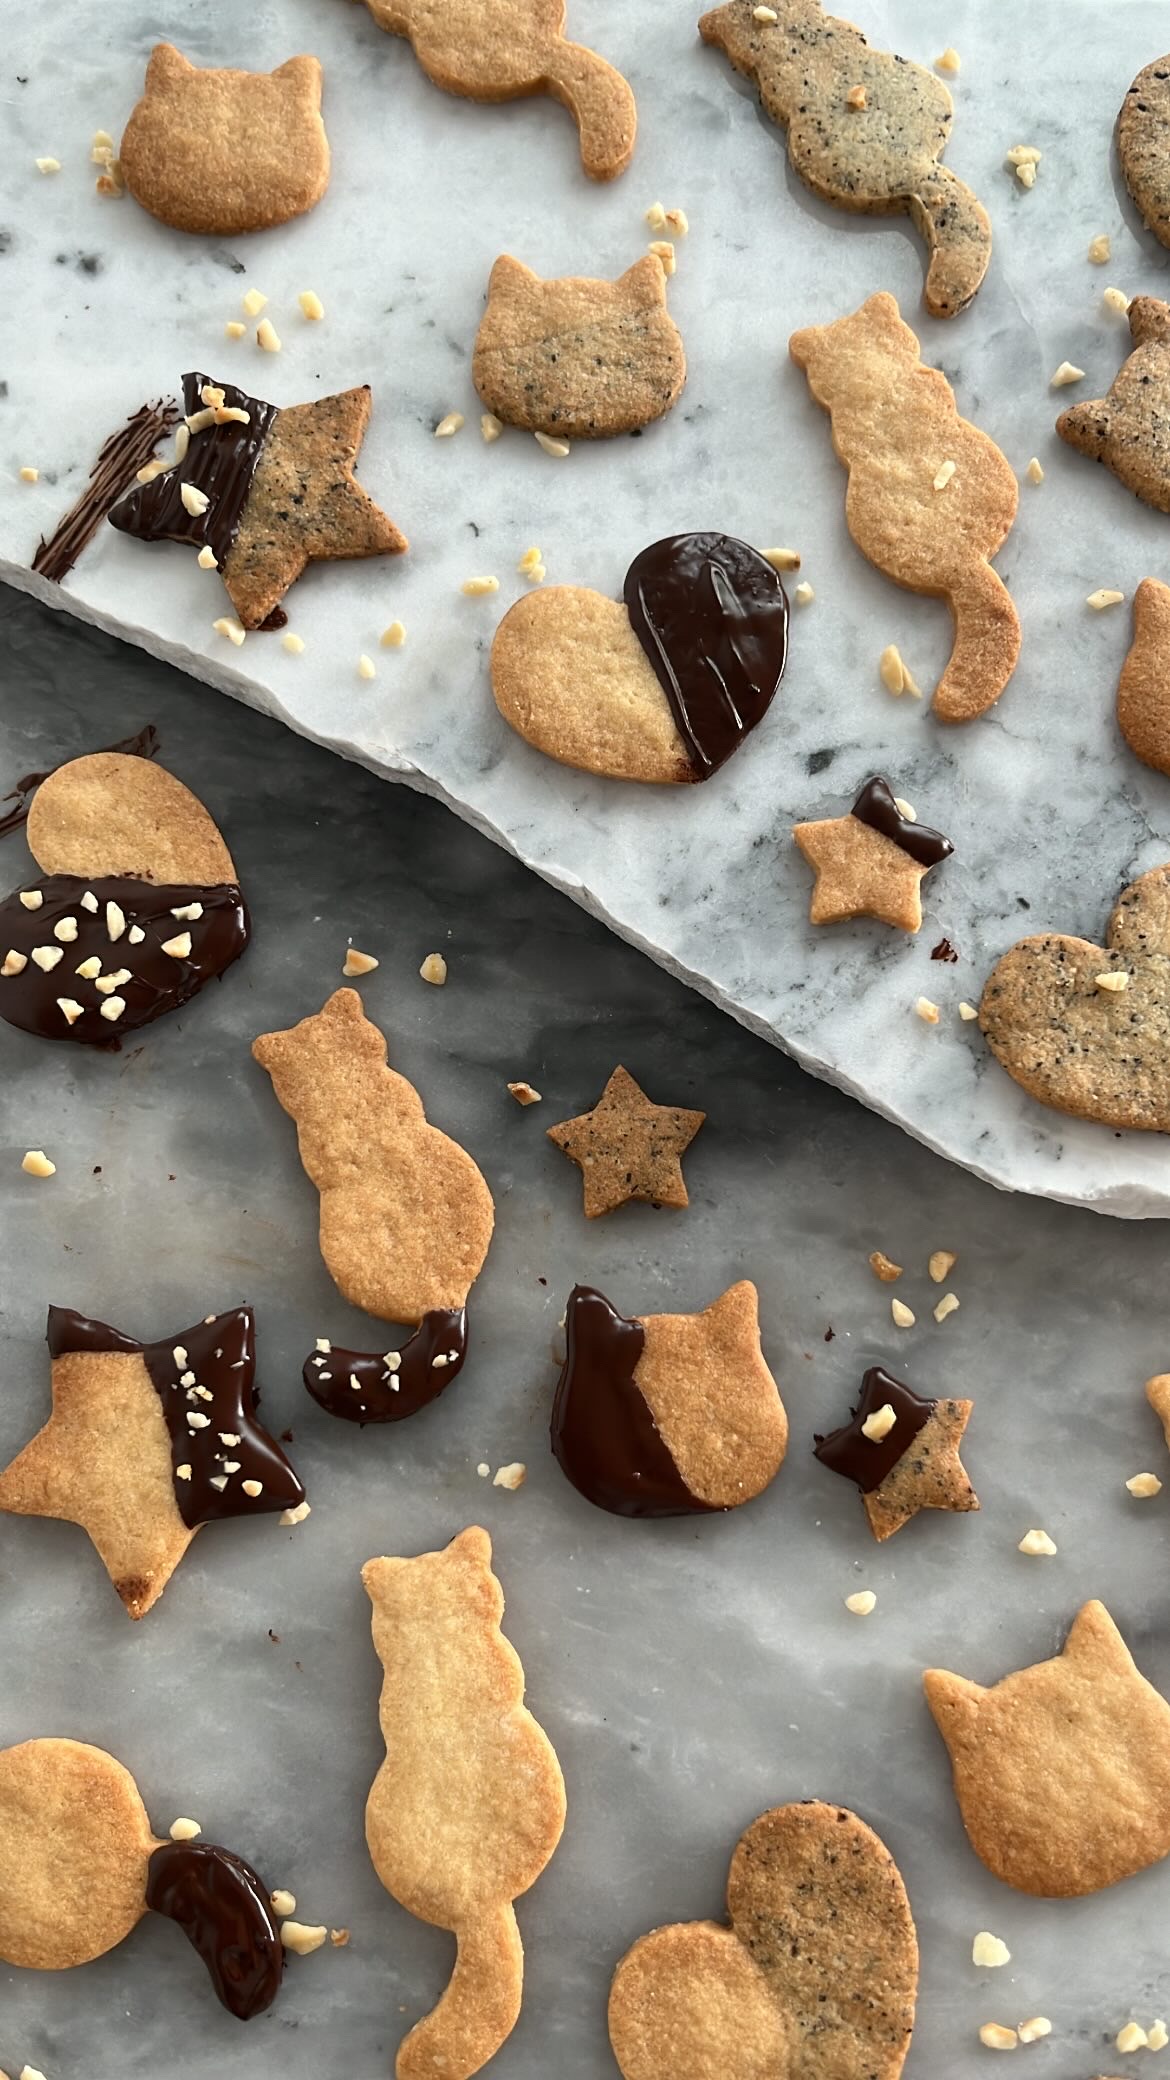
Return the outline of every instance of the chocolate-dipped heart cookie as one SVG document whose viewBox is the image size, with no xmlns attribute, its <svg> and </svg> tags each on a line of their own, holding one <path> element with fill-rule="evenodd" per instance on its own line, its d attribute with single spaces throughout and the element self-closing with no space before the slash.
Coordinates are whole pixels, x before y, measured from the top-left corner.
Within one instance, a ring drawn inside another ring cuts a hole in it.
<svg viewBox="0 0 1170 2080">
<path fill-rule="evenodd" d="M 660 783 L 685 783 L 707 779 L 722 766 L 765 715 L 780 685 L 787 654 L 788 602 L 778 574 L 759 552 L 731 536 L 696 532 L 667 538 L 642 550 L 628 569 L 621 603 L 588 589 L 563 585 L 534 591 L 516 602 L 500 622 L 492 648 L 491 673 L 496 704 L 509 724 L 534 747 L 563 763 L 610 777 Z"/>
</svg>

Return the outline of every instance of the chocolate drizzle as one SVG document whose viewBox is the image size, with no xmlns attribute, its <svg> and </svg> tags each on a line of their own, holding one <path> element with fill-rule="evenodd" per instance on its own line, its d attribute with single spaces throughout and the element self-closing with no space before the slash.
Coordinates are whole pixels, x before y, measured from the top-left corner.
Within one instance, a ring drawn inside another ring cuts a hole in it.
<svg viewBox="0 0 1170 2080">
<path fill-rule="evenodd" d="M 297 1507 L 304 1499 L 304 1488 L 279 1445 L 256 1420 L 254 1317 L 251 1307 L 235 1309 L 153 1344 L 142 1344 L 108 1325 L 58 1307 L 49 1308 L 47 1338 L 52 1359 L 77 1352 L 140 1352 L 161 1404 L 170 1437 L 176 1504 L 187 1528 L 229 1517 L 267 1514 Z M 244 1484 L 261 1483 L 257 1494 L 246 1493 Z"/>
<path fill-rule="evenodd" d="M 787 658 L 788 602 L 778 574 L 754 548 L 734 538 L 714 533 L 695 533 L 666 538 L 642 550 L 625 574 L 624 597 L 631 625 L 662 686 L 697 779 L 706 779 L 717 770 L 763 718 L 780 684 Z"/>
<path fill-rule="evenodd" d="M 874 776 L 865 784 L 850 813 L 860 821 L 892 840 L 927 870 L 938 865 L 953 853 L 953 843 L 941 833 L 904 817 L 898 807 L 888 782 L 882 776 Z"/>
<path fill-rule="evenodd" d="M 144 405 L 103 444 L 85 490 L 59 523 L 51 536 L 40 541 L 32 563 L 33 570 L 58 584 L 68 574 L 115 502 L 134 484 L 137 472 L 154 458 L 158 444 L 176 424 L 180 415 L 173 403 L 161 401 Z"/>
<path fill-rule="evenodd" d="M 431 1310 L 399 1352 L 367 1353 L 336 1346 L 316 1352 L 304 1361 L 302 1382 L 313 1399 L 331 1415 L 358 1424 L 394 1422 L 405 1419 L 436 1399 L 462 1368 L 468 1347 L 466 1310 Z"/>
<path fill-rule="evenodd" d="M 937 1402 L 920 1396 L 880 1367 L 872 1367 L 864 1373 L 861 1397 L 850 1422 L 828 1435 L 815 1439 L 815 1456 L 831 1470 L 856 1483 L 863 1494 L 875 1491 L 894 1468 L 932 1416 Z M 896 1421 L 884 1438 L 875 1441 L 865 1436 L 862 1425 L 887 1402 L 893 1409 Z"/>
<path fill-rule="evenodd" d="M 248 913 L 238 886 L 159 885 L 129 877 L 94 878 L 60 875 L 42 877 L 0 900 L 0 1019 L 42 1037 L 116 1048 L 120 1038 L 188 1002 L 211 978 L 219 976 L 245 951 L 250 929 Z M 190 937 L 190 954 L 166 953 L 163 948 L 186 935 Z M 29 909 L 20 897 L 40 893 L 40 905 Z M 101 965 L 95 975 L 77 972 L 96 958 Z M 175 915 L 194 906 L 200 908 L 198 917 Z"/>
<path fill-rule="evenodd" d="M 38 786 L 59 768 L 55 766 L 20 777 L 0 800 L 0 837 L 5 836 L 26 824 L 33 796 Z M 151 758 L 156 757 L 159 747 L 158 732 L 153 724 L 146 724 L 143 729 L 131 737 L 101 748 L 104 752 Z M 3 805 L 9 801 L 15 805 L 4 811 Z"/>
<path fill-rule="evenodd" d="M 198 547 L 209 546 L 222 568 L 234 541 L 267 435 L 278 408 L 254 398 L 236 386 L 223 382 L 224 406 L 248 412 L 248 423 L 228 421 L 211 425 L 192 435 L 184 461 L 145 484 L 135 486 L 109 513 L 109 521 L 118 530 L 146 541 L 172 540 Z M 193 371 L 183 376 L 183 407 L 189 419 L 204 409 L 201 393 L 211 379 Z M 182 503 L 182 486 L 191 486 L 207 495 L 209 503 L 205 512 L 192 515 Z"/>
<path fill-rule="evenodd" d="M 281 1985 L 284 1959 L 282 1943 L 265 1888 L 253 1868 L 229 1850 L 195 1840 L 164 1843 L 151 1854 L 147 1866 L 146 1903 L 150 1909 L 174 1921 L 203 1960 L 219 2000 L 235 2017 L 246 2021 L 264 2012 L 272 2003 Z"/>
<path fill-rule="evenodd" d="M 616 1515 L 653 1518 L 708 1512 L 713 1508 L 692 1494 L 684 1482 L 637 1385 L 635 1374 L 646 1336 L 641 1321 L 622 1317 L 599 1291 L 578 1285 L 571 1293 L 566 1314 L 567 1353 L 555 1393 L 551 1424 L 552 1450 L 567 1478 L 587 1500 Z"/>
</svg>

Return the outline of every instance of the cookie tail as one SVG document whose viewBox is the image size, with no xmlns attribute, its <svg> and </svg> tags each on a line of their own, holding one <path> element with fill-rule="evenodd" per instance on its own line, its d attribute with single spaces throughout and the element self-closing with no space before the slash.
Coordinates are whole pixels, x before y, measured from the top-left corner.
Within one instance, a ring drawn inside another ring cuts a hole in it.
<svg viewBox="0 0 1170 2080">
<path fill-rule="evenodd" d="M 470 2080 L 495 2054 L 513 2030 L 520 2011 L 523 1976 L 523 1951 L 511 1903 L 488 1908 L 478 1919 L 456 1931 L 458 1950 L 453 1976 L 435 2008 L 412 2029 L 399 2047 L 395 2068 L 396 2080 Z"/>
<path fill-rule="evenodd" d="M 955 578 L 949 597 L 955 624 L 955 637 L 950 659 L 934 693 L 932 706 L 940 721 L 963 722 L 974 718 L 997 702 L 1017 663 L 1021 638 L 1019 619 L 1010 594 L 990 564 L 979 559 Z"/>
<path fill-rule="evenodd" d="M 610 180 L 624 171 L 632 158 L 636 129 L 636 108 L 633 93 L 626 79 L 604 59 L 585 47 L 558 38 L 551 50 L 543 79 L 548 92 L 570 111 L 579 128 L 582 163 L 587 176 L 598 181 Z"/>
<path fill-rule="evenodd" d="M 934 317 L 947 318 L 958 314 L 971 302 L 983 279 L 991 256 L 992 234 L 988 214 L 969 188 L 945 166 L 937 164 L 930 179 L 909 201 L 910 215 L 928 247 L 929 263 L 924 292 L 927 308 Z"/>
</svg>

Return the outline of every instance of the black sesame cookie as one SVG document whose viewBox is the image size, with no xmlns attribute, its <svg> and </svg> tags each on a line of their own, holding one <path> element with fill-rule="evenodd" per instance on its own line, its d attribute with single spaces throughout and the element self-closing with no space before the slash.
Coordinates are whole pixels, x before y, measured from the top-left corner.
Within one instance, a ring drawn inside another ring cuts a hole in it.
<svg viewBox="0 0 1170 2080">
<path fill-rule="evenodd" d="M 687 370 L 681 337 L 666 307 L 666 274 L 660 257 L 649 252 L 615 281 L 574 277 L 544 280 L 508 254 L 498 257 L 490 274 L 487 307 L 479 328 L 472 361 L 472 378 L 483 405 L 508 425 L 571 439 L 593 439 L 632 432 L 666 415 L 681 394 Z"/>
<path fill-rule="evenodd" d="M 1139 72 L 1127 92 L 1118 116 L 1117 135 L 1118 158 L 1127 188 L 1146 226 L 1164 246 L 1170 246 L 1170 54 L 1157 58 Z"/>
</svg>

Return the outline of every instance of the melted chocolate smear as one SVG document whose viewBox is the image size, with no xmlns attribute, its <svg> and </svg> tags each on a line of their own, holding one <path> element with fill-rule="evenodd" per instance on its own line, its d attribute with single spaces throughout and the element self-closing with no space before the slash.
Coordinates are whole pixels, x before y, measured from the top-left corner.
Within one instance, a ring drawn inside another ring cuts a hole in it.
<svg viewBox="0 0 1170 2080">
<path fill-rule="evenodd" d="M 366 1353 L 332 1345 L 327 1353 L 319 1350 L 304 1361 L 302 1380 L 311 1397 L 331 1415 L 358 1424 L 395 1422 L 407 1418 L 437 1398 L 463 1366 L 467 1348 L 466 1310 L 433 1310 L 425 1314 L 416 1332 L 398 1352 Z"/>
<path fill-rule="evenodd" d="M 109 521 L 118 530 L 145 541 L 174 540 L 197 547 L 210 546 L 221 569 L 233 544 L 266 438 L 278 410 L 229 383 L 221 383 L 225 406 L 248 412 L 248 424 L 229 420 L 192 434 L 184 461 L 146 484 L 135 486 L 109 513 Z M 190 418 L 203 409 L 201 392 L 211 379 L 193 371 L 183 376 L 184 411 Z M 205 493 L 209 501 L 206 512 L 192 515 L 183 504 L 181 492 L 185 484 Z"/>
<path fill-rule="evenodd" d="M 566 1315 L 567 1353 L 555 1394 L 551 1424 L 552 1450 L 568 1480 L 587 1500 L 612 1513 L 628 1517 L 653 1518 L 708 1512 L 713 1508 L 693 1495 L 685 1484 L 633 1376 L 646 1340 L 641 1322 L 622 1317 L 598 1290 L 579 1286 L 572 1289 Z"/>
<path fill-rule="evenodd" d="M 128 877 L 47 876 L 0 900 L 0 969 L 22 959 L 18 972 L 0 973 L 0 1019 L 38 1036 L 116 1048 L 121 1038 L 186 1003 L 212 978 L 221 975 L 244 951 L 251 931 L 248 913 L 238 886 L 158 885 Z M 192 948 L 187 956 L 165 953 L 163 946 L 188 933 Z M 32 910 L 22 903 L 21 894 L 40 893 L 41 904 Z M 92 977 L 77 972 L 95 957 L 101 965 Z M 201 914 L 193 919 L 173 914 L 200 905 Z M 103 1014 L 102 1006 L 123 1005 L 116 1019 Z M 61 1010 L 61 1001 L 81 1007 L 79 1016 Z M 36 959 L 60 954 L 47 968 Z M 60 927 L 76 935 L 62 938 Z M 132 943 L 131 932 L 144 934 Z"/>
<path fill-rule="evenodd" d="M 54 767 L 20 777 L 0 800 L 0 837 L 6 836 L 26 823 L 33 796 L 38 786 L 60 768 Z M 158 732 L 153 724 L 148 724 L 134 736 L 100 748 L 102 752 L 154 758 L 159 750 Z M 12 809 L 4 810 L 4 803 L 14 803 Z"/>
<path fill-rule="evenodd" d="M 49 1312 L 47 1338 L 52 1358 L 76 1352 L 131 1351 L 140 1353 L 161 1402 L 171 1441 L 175 1498 L 187 1528 L 229 1517 L 269 1514 L 297 1507 L 305 1498 L 304 1488 L 279 1445 L 256 1420 L 254 1314 L 248 1307 L 231 1310 L 154 1344 L 142 1344 L 105 1324 L 53 1306 Z M 250 1495 L 243 1485 L 260 1482 L 260 1492 Z"/>
<path fill-rule="evenodd" d="M 937 1403 L 932 1399 L 920 1397 L 881 1367 L 872 1367 L 863 1376 L 861 1399 L 849 1423 L 815 1442 L 815 1457 L 832 1470 L 855 1482 L 863 1494 L 874 1491 L 891 1472 L 929 1420 Z M 894 1409 L 895 1423 L 884 1438 L 876 1442 L 863 1434 L 864 1422 L 887 1402 Z"/>
<path fill-rule="evenodd" d="M 850 810 L 854 817 L 892 840 L 921 865 L 929 869 L 941 864 L 955 850 L 951 841 L 938 831 L 903 817 L 888 783 L 883 777 L 875 776 L 868 781 Z"/>
<path fill-rule="evenodd" d="M 952 964 L 958 963 L 959 954 L 945 935 L 931 950 L 930 957 L 931 961 L 940 961 Z"/>
<path fill-rule="evenodd" d="M 763 718 L 779 686 L 785 668 L 789 605 L 778 574 L 755 549 L 737 539 L 714 533 L 692 533 L 664 539 L 644 549 L 631 564 L 624 583 L 624 599 L 634 631 L 661 684 L 698 780 L 706 779 L 726 761 Z"/>
<path fill-rule="evenodd" d="M 161 401 L 144 405 L 104 443 L 85 489 L 49 537 L 40 541 L 32 563 L 33 570 L 58 584 L 67 575 L 118 499 L 134 484 L 137 471 L 153 459 L 158 445 L 181 417 L 173 403 Z"/>
<path fill-rule="evenodd" d="M 269 2009 L 279 1990 L 283 1972 L 283 1948 L 265 1887 L 253 1868 L 231 1852 L 212 1844 L 191 1841 L 163 1843 L 148 1859 L 146 1897 L 148 1907 L 174 1921 L 203 1960 L 219 2000 L 236 2018 L 247 2021 Z"/>
</svg>

